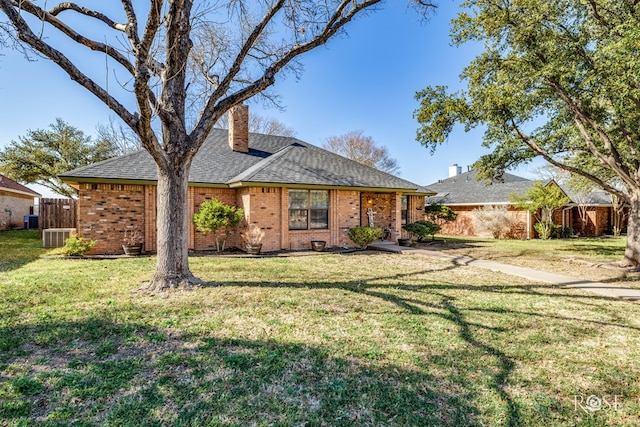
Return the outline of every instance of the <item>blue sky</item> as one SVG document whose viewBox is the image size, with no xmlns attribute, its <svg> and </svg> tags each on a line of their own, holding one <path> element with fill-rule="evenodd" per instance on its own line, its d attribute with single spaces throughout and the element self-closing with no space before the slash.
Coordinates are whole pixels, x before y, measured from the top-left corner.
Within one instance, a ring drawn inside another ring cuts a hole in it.
<svg viewBox="0 0 640 427">
<path fill-rule="evenodd" d="M 422 22 L 415 12 L 407 8 L 407 0 L 388 0 L 382 9 L 352 22 L 347 28 L 348 35 L 331 40 L 328 45 L 305 54 L 301 59 L 305 69 L 298 81 L 292 76 L 278 78 L 274 90 L 280 97 L 285 110 L 265 109 L 260 103 L 250 104 L 250 112 L 276 118 L 295 130 L 298 138 L 320 146 L 327 138 L 360 129 L 379 145 L 384 145 L 400 165 L 400 176 L 416 183 L 426 185 L 447 177 L 449 164 L 457 163 L 465 169 L 487 150 L 481 147 L 481 131 L 466 133 L 458 128 L 433 155 L 415 140 L 417 125 L 412 113 L 419 106 L 413 95 L 427 85 L 447 85 L 451 88 L 460 88 L 459 73 L 480 50 L 477 46 L 454 47 L 450 45 L 449 24 L 458 11 L 457 1 L 441 0 L 438 9 L 427 22 Z M 94 136 L 96 123 L 108 123 L 113 113 L 92 95 L 69 79 L 55 64 L 43 59 L 33 62 L 26 61 L 19 53 L 4 49 L 0 59 L 0 147 L 26 134 L 27 130 L 45 128 L 58 117 Z M 524 168 L 514 172 L 531 178 L 533 168 Z"/>
</svg>

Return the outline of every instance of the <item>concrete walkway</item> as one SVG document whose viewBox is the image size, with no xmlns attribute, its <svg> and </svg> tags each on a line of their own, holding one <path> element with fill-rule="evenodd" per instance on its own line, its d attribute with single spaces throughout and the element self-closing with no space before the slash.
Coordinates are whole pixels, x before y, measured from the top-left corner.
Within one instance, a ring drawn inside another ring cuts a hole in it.
<svg viewBox="0 0 640 427">
<path fill-rule="evenodd" d="M 440 251 L 401 246 L 385 241 L 377 241 L 368 246 L 372 249 L 404 254 L 414 254 L 448 260 L 456 264 L 473 266 L 525 278 L 534 281 L 562 285 L 569 288 L 574 288 L 598 294 L 604 296 L 634 301 L 640 301 L 640 289 L 635 289 L 614 285 L 575 278 L 570 276 L 546 272 L 530 268 L 522 267 L 491 261 L 475 259 L 470 257 L 446 254 Z"/>
</svg>

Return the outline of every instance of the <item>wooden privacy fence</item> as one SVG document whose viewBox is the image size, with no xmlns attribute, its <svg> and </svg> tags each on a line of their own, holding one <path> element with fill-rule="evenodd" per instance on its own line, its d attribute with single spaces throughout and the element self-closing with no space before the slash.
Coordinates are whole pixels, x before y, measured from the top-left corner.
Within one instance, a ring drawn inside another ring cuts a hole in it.
<svg viewBox="0 0 640 427">
<path fill-rule="evenodd" d="M 39 229 L 41 234 L 43 229 L 60 228 L 76 228 L 77 218 L 76 200 L 72 199 L 41 198 L 39 202 Z"/>
</svg>

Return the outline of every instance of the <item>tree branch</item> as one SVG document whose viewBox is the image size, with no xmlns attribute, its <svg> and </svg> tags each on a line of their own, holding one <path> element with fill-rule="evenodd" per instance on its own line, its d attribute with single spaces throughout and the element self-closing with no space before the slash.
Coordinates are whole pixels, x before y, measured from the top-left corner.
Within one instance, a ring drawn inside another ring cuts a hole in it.
<svg viewBox="0 0 640 427">
<path fill-rule="evenodd" d="M 106 91 L 78 69 L 66 56 L 46 43 L 32 32 L 28 25 L 21 16 L 11 0 L 0 0 L 0 8 L 7 16 L 17 32 L 18 38 L 37 51 L 49 58 L 64 70 L 72 79 L 92 93 L 119 116 L 128 125 L 135 129 L 137 121 L 137 116 L 128 111 L 125 107 Z"/>
<path fill-rule="evenodd" d="M 571 166 L 561 162 L 549 155 L 547 151 L 542 149 L 532 138 L 522 132 L 516 123 L 511 118 L 511 123 L 510 127 L 514 129 L 515 133 L 522 142 L 533 150 L 537 154 L 544 158 L 548 162 L 557 167 L 567 171 L 584 177 L 596 183 L 607 191 L 625 199 L 628 200 L 627 195 L 601 179 L 580 169 Z"/>
<path fill-rule="evenodd" d="M 194 142 L 199 146 L 213 126 L 215 120 L 232 106 L 242 102 L 261 92 L 275 82 L 275 75 L 280 71 L 296 57 L 317 47 L 324 44 L 358 13 L 380 2 L 382 0 L 367 0 L 359 3 L 355 0 L 343 0 L 338 6 L 323 28 L 322 32 L 307 42 L 294 45 L 269 66 L 265 70 L 262 76 L 249 85 L 220 101 L 218 100 L 228 89 L 232 81 L 241 69 L 241 65 L 268 24 L 284 4 L 284 0 L 280 0 L 266 13 L 262 20 L 256 27 L 243 46 L 228 74 L 220 85 L 209 98 L 203 110 L 200 118 L 192 134 Z M 347 9 L 351 5 L 351 9 Z"/>
<path fill-rule="evenodd" d="M 109 45 L 92 40 L 76 32 L 60 20 L 53 14 L 42 9 L 31 2 L 26 0 L 10 0 L 5 3 L 11 3 L 14 8 L 25 11 L 37 18 L 51 25 L 60 31 L 74 41 L 94 51 L 103 52 L 121 65 L 133 75 L 134 73 L 134 68 L 130 61 L 116 49 Z"/>
</svg>

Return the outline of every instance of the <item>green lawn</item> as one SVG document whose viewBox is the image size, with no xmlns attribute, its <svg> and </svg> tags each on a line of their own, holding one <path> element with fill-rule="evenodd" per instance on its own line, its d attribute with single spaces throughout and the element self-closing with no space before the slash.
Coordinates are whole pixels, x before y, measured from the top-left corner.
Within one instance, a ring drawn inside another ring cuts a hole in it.
<svg viewBox="0 0 640 427">
<path fill-rule="evenodd" d="M 191 257 L 193 272 L 212 285 L 193 291 L 171 293 L 168 298 L 154 297 L 136 291 L 151 274 L 155 260 L 151 257 L 92 260 L 46 259 L 34 232 L 0 232 L 0 425 L 97 425 L 354 426 L 408 425 L 421 426 L 572 426 L 637 425 L 640 414 L 640 305 L 423 257 L 370 252 L 288 257 Z"/>
</svg>

